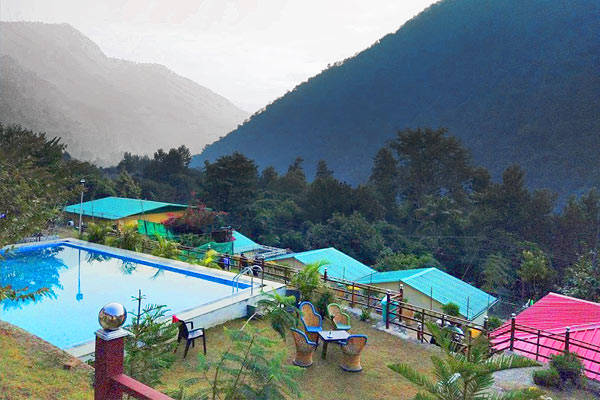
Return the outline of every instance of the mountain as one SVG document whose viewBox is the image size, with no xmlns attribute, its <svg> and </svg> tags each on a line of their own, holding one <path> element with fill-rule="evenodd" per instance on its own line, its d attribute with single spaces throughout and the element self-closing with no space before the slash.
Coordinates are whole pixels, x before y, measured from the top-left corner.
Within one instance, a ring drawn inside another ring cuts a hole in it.
<svg viewBox="0 0 600 400">
<path fill-rule="evenodd" d="M 318 160 L 325 159 L 337 176 L 353 184 L 365 181 L 368 177 L 376 151 L 400 129 L 422 127 L 446 127 L 470 149 L 476 163 L 488 167 L 496 179 L 511 163 L 519 163 L 526 170 L 530 187 L 548 187 L 565 194 L 600 183 L 600 3 L 596 0 L 445 0 L 431 6 L 392 34 L 388 35 L 357 55 L 333 66 L 298 86 L 225 137 L 209 146 L 194 161 L 195 165 L 238 150 L 257 161 L 260 167 L 272 165 L 282 172 L 298 155 L 304 158 L 307 175 L 312 177 Z"/>
<path fill-rule="evenodd" d="M 107 57 L 96 44 L 69 25 L 25 22 L 0 22 L 0 122 L 4 124 L 16 123 L 37 131 L 46 131 L 49 135 L 62 137 L 71 154 L 79 158 L 98 161 L 103 164 L 119 162 L 125 150 L 140 154 L 150 154 L 159 148 L 169 148 L 185 144 L 194 152 L 200 152 L 204 145 L 212 142 L 233 129 L 247 117 L 247 113 L 239 109 L 225 98 L 194 82 L 178 75 L 161 65 L 138 63 Z"/>
</svg>

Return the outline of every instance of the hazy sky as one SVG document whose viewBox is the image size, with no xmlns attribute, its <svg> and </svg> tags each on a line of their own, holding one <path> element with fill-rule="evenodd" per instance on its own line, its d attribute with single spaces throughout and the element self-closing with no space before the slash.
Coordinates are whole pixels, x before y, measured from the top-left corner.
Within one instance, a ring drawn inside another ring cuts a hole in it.
<svg viewBox="0 0 600 400">
<path fill-rule="evenodd" d="M 95 41 L 107 55 L 142 62 L 160 63 L 224 96 L 245 110 L 253 112 L 282 95 L 299 83 L 326 68 L 327 64 L 346 58 L 367 47 L 379 38 L 398 29 L 403 23 L 435 1 L 427 0 L 211 0 L 0 0 L 0 20 L 23 20 L 59 23 L 67 22 Z"/>
</svg>

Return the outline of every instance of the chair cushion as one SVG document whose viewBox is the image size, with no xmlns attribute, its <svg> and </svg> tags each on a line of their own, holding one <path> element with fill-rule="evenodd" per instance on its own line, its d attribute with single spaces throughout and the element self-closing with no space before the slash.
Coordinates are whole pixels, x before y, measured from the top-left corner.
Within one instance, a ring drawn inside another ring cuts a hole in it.
<svg viewBox="0 0 600 400">
<path fill-rule="evenodd" d="M 340 330 L 350 330 L 352 326 L 343 324 L 337 324 L 337 323 L 335 324 L 337 329 Z"/>
</svg>

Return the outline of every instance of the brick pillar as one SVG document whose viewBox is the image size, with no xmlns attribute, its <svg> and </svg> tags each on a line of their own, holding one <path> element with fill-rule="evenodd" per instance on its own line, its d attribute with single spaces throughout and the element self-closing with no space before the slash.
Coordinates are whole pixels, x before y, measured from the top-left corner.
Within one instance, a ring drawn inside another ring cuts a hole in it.
<svg viewBox="0 0 600 400">
<path fill-rule="evenodd" d="M 95 391 L 94 400 L 122 400 L 122 392 L 118 386 L 113 383 L 112 378 L 123 373 L 124 343 L 124 338 L 128 333 L 122 329 L 111 331 L 101 329 L 96 332 L 95 353 Z"/>
</svg>

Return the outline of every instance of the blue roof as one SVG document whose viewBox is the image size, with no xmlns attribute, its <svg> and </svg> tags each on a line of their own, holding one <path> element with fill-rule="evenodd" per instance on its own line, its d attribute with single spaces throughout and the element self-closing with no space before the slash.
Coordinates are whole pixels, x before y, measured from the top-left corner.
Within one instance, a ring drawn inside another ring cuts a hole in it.
<svg viewBox="0 0 600 400">
<path fill-rule="evenodd" d="M 232 234 L 234 239 L 233 244 L 233 250 L 234 254 L 238 254 L 255 250 L 262 248 L 262 245 L 255 242 L 246 236 L 239 232 L 234 230 Z"/>
<path fill-rule="evenodd" d="M 355 281 L 364 276 L 376 272 L 376 271 L 333 247 L 332 247 L 296 253 L 288 254 L 270 258 L 269 261 L 273 261 L 282 259 L 293 258 L 306 265 L 315 262 L 324 261 L 328 263 L 320 268 L 321 275 L 327 269 L 328 276 L 351 281 Z"/>
<path fill-rule="evenodd" d="M 473 286 L 447 273 L 436 268 L 422 268 L 418 269 L 396 271 L 380 272 L 365 277 L 358 282 L 365 283 L 401 282 L 428 296 L 432 295 L 432 298 L 442 304 L 446 304 L 452 302 L 459 305 L 461 314 L 469 319 L 473 319 L 482 313 L 490 306 L 496 302 L 496 298 Z"/>
<path fill-rule="evenodd" d="M 81 204 L 75 204 L 64 207 L 64 211 L 75 214 L 79 214 L 81 209 L 82 214 L 86 216 L 92 216 L 98 218 L 116 220 L 134 215 L 146 213 L 155 212 L 163 208 L 174 209 L 186 209 L 188 205 L 136 199 L 113 197 L 106 197 L 104 198 L 85 202 Z"/>
</svg>

